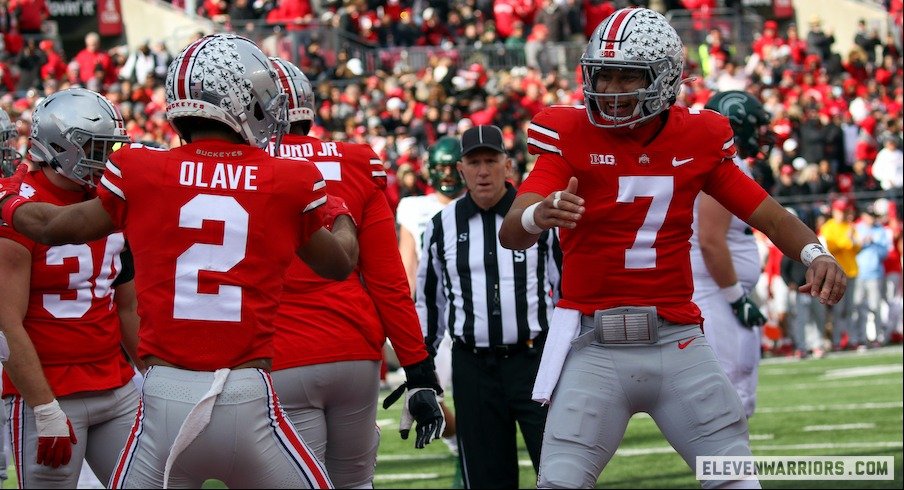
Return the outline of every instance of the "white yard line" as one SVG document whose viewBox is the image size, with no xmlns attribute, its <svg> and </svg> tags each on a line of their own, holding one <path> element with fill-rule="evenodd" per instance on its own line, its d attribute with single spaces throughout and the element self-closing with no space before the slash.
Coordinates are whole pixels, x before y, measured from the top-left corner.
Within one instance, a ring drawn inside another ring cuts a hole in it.
<svg viewBox="0 0 904 490">
<path fill-rule="evenodd" d="M 374 482 L 387 482 L 413 480 L 429 480 L 439 478 L 441 474 L 435 473 L 401 473 L 397 474 L 378 474 L 374 476 Z"/>
<path fill-rule="evenodd" d="M 828 380 L 832 379 L 851 378 L 869 376 L 875 376 L 887 374 L 899 374 L 904 373 L 904 364 L 886 364 L 884 365 L 879 365 L 849 368 L 842 368 L 829 370 L 820 378 Z"/>
<path fill-rule="evenodd" d="M 782 407 L 759 407 L 755 410 L 757 414 L 773 413 L 789 413 L 804 412 L 827 411 L 862 410 L 872 410 L 904 407 L 904 402 L 898 401 L 892 402 L 875 402 L 861 403 L 839 404 L 813 405 L 802 405 Z"/>
<path fill-rule="evenodd" d="M 774 438 L 774 434 L 750 434 L 749 436 L 749 440 L 753 441 L 762 440 L 773 440 Z"/>
<path fill-rule="evenodd" d="M 830 431 L 874 429 L 877 425 L 873 423 L 854 423 L 850 424 L 826 425 L 815 425 L 805 426 L 803 429 L 804 432 Z"/>
<path fill-rule="evenodd" d="M 890 377 L 886 379 L 863 380 L 853 381 L 843 381 L 833 382 L 829 387 L 833 390 L 843 388 L 858 388 L 866 386 L 897 385 L 904 384 L 904 378 L 900 377 Z M 758 392 L 798 390 L 805 390 L 812 389 L 825 390 L 827 387 L 825 381 L 811 383 L 802 383 L 782 385 L 758 386 Z"/>
</svg>

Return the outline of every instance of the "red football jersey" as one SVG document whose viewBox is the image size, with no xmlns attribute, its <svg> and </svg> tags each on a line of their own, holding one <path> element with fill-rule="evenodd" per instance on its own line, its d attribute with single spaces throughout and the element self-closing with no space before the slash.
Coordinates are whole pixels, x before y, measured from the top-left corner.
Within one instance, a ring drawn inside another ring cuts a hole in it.
<svg viewBox="0 0 904 490">
<path fill-rule="evenodd" d="M 15 241 L 29 250 L 32 261 L 28 306 L 23 324 L 35 348 L 50 386 L 56 397 L 80 392 L 106 390 L 121 387 L 133 377 L 134 371 L 122 352 L 120 322 L 115 304 L 112 299 L 112 284 L 121 270 L 120 256 L 124 246 L 123 233 L 115 233 L 106 238 L 85 244 L 55 246 L 51 247 L 36 243 L 5 225 L 0 227 L 0 237 Z M 81 202 L 86 197 L 82 191 L 69 191 L 52 184 L 41 169 L 26 175 L 19 194 L 31 200 L 59 205 Z M 20 394 L 4 371 L 3 376 L 3 395 Z"/>
<path fill-rule="evenodd" d="M 766 196 L 766 192 L 732 162 L 735 151 L 732 131 L 727 119 L 716 112 L 672 107 L 666 124 L 651 142 L 625 137 L 625 130 L 604 130 L 590 124 L 584 107 L 554 106 L 537 115 L 528 127 L 528 149 L 539 157 L 533 170 L 519 189 L 519 193 L 537 193 L 544 197 L 557 190 L 565 189 L 571 175 L 578 178 L 577 194 L 584 198 L 586 211 L 574 230 L 560 229 L 564 256 L 561 306 L 591 314 L 594 310 L 625 306 L 656 306 L 660 315 L 673 322 L 690 324 L 701 322 L 700 311 L 692 302 L 693 285 L 689 255 L 694 201 L 701 190 L 711 195 L 738 217 L 746 220 Z"/>
<path fill-rule="evenodd" d="M 203 140 L 170 150 L 159 150 L 134 144 L 111 155 L 98 194 L 114 222 L 124 231 L 133 254 L 141 327 L 139 333 L 139 356 L 153 355 L 182 368 L 203 371 L 232 367 L 254 359 L 273 357 L 273 323 L 287 268 L 297 249 L 321 226 L 314 210 L 326 200 L 323 180 L 313 164 L 288 165 L 258 148 L 216 140 Z"/>
<path fill-rule="evenodd" d="M 382 162 L 368 145 L 322 141 L 312 137 L 289 134 L 282 139 L 280 157 L 302 161 L 306 159 L 315 163 L 327 183 L 327 192 L 344 199 L 357 222 L 360 247 L 358 274 L 351 274 L 345 281 L 334 281 L 317 276 L 303 261 L 292 259 L 276 320 L 275 356 L 273 366 L 275 370 L 337 361 L 382 359 L 382 347 L 388 335 L 402 365 L 407 366 L 426 359 L 427 353 L 401 259 L 398 253 L 394 218 L 383 192 L 386 182 L 386 174 Z"/>
</svg>

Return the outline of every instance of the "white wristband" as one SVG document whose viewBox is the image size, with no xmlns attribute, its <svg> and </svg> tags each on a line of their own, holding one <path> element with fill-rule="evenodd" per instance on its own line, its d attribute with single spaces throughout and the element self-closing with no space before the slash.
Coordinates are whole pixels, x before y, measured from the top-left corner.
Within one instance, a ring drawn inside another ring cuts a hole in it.
<svg viewBox="0 0 904 490">
<path fill-rule="evenodd" d="M 56 399 L 46 404 L 35 406 L 33 409 L 36 427 L 39 437 L 65 437 L 69 435 L 67 419 L 66 414 L 62 411 L 58 402 Z"/>
<path fill-rule="evenodd" d="M 523 228 L 530 234 L 539 234 L 545 230 L 538 226 L 535 222 L 534 216 L 536 208 L 539 206 L 540 202 L 536 202 L 525 209 L 521 217 L 521 223 Z"/>
<path fill-rule="evenodd" d="M 829 256 L 834 258 L 820 243 L 811 243 L 804 246 L 800 254 L 800 259 L 803 264 L 808 267 L 810 266 L 814 259 L 820 256 Z"/>
<path fill-rule="evenodd" d="M 740 283 L 736 282 L 736 283 L 730 286 L 724 288 L 720 288 L 720 292 L 725 299 L 729 303 L 734 303 L 739 299 L 744 296 L 744 291 Z"/>
</svg>

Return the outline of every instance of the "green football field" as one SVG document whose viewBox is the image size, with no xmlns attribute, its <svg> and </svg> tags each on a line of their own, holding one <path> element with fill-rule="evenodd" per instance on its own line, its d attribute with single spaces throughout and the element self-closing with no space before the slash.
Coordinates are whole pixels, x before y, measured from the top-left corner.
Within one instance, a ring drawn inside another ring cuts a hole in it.
<svg viewBox="0 0 904 490">
<path fill-rule="evenodd" d="M 754 456 L 893 456 L 895 481 L 762 481 L 763 488 L 902 488 L 902 435 L 904 352 L 901 345 L 859 353 L 834 354 L 822 359 L 797 360 L 785 358 L 765 359 L 760 367 L 760 380 L 757 411 L 751 422 L 751 442 Z M 671 448 L 648 416 L 641 414 L 632 419 L 623 443 L 597 483 L 599 488 L 700 488 L 692 472 Z M 397 434 L 400 403 L 388 410 L 379 409 L 378 422 L 383 432 L 376 470 L 375 488 L 453 488 L 456 461 L 442 442 L 435 441 L 423 450 L 414 450 L 412 440 L 402 441 Z M 527 489 L 535 487 L 535 476 L 526 452 L 522 448 L 520 486 Z M 14 488 L 14 475 L 10 466 L 10 479 L 4 482 L 3 488 Z M 223 488 L 221 484 L 211 483 L 204 488 Z"/>
</svg>

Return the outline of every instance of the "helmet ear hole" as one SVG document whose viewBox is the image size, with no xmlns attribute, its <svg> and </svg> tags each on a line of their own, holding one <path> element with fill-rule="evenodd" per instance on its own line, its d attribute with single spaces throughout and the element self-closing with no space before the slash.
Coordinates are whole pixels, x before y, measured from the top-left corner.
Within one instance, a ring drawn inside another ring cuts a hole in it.
<svg viewBox="0 0 904 490">
<path fill-rule="evenodd" d="M 264 119 L 265 115 L 264 111 L 259 102 L 255 102 L 254 106 L 253 115 L 254 116 L 256 120 L 260 121 Z"/>
<path fill-rule="evenodd" d="M 50 146 L 57 154 L 64 153 L 65 149 L 60 145 L 55 142 L 51 142 Z"/>
</svg>

